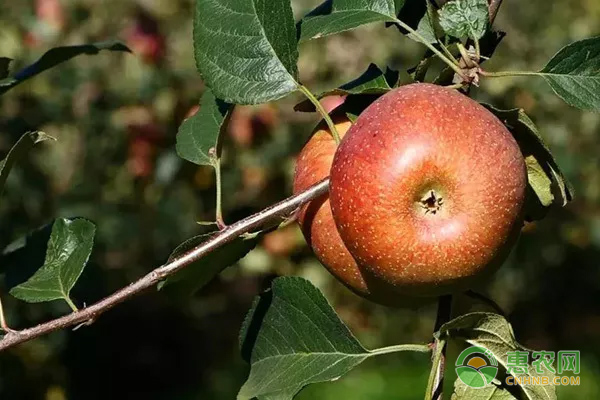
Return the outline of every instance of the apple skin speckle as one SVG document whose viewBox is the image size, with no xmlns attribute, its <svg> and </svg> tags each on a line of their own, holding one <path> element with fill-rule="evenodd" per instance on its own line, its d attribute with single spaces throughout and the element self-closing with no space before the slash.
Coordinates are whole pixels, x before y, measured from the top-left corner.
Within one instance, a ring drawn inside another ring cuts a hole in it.
<svg viewBox="0 0 600 400">
<path fill-rule="evenodd" d="M 527 180 L 526 166 L 518 145 L 509 131 L 494 115 L 473 100 L 454 90 L 430 84 L 419 83 L 404 86 L 387 93 L 369 106 L 349 129 L 335 153 L 331 170 L 330 203 L 337 232 L 331 225 L 327 227 L 329 238 L 320 239 L 324 242 L 340 244 L 332 237 L 339 235 L 344 246 L 359 266 L 355 269 L 407 296 L 434 296 L 466 289 L 496 270 L 504 261 L 516 241 L 523 223 L 523 210 Z M 358 276 L 352 274 L 337 277 L 351 286 L 361 287 Z M 424 205 L 424 201 L 432 192 L 444 201 Z M 325 162 L 312 167 L 321 178 L 326 175 Z M 331 152 L 323 146 L 316 145 L 316 151 Z"/>
</svg>

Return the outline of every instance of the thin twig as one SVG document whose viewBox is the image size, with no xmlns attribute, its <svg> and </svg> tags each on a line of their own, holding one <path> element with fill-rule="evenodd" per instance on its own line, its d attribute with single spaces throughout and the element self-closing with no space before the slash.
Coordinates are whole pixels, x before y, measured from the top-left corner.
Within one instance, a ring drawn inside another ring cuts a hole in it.
<svg viewBox="0 0 600 400">
<path fill-rule="evenodd" d="M 4 350 L 46 334 L 72 326 L 91 323 L 100 315 L 117 305 L 148 289 L 157 285 L 160 281 L 184 268 L 195 261 L 219 247 L 246 233 L 256 230 L 277 219 L 286 217 L 307 202 L 316 198 L 327 192 L 329 185 L 329 179 L 327 178 L 304 191 L 288 198 L 257 213 L 235 223 L 222 230 L 204 242 L 170 262 L 154 270 L 137 281 L 90 306 L 62 317 L 25 330 L 8 332 L 0 342 L 0 351 Z"/>
</svg>

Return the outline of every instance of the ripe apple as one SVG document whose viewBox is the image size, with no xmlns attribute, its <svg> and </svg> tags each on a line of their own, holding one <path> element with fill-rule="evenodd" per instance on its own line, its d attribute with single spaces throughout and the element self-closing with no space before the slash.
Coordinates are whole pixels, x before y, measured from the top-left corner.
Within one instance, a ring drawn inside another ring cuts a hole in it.
<svg viewBox="0 0 600 400">
<path fill-rule="evenodd" d="M 347 250 L 338 233 L 332 214 L 327 193 L 303 206 L 299 211 L 298 221 L 305 238 L 323 265 L 340 281 L 357 294 L 380 304 L 393 305 L 398 302 L 401 296 L 394 292 L 393 287 L 380 279 L 374 279 L 369 273 L 362 270 Z M 299 155 L 295 172 L 293 189 L 296 194 L 329 176 L 332 162 L 337 146 L 326 124 L 323 120 L 315 129 L 313 134 Z M 347 117 L 342 106 L 337 108 L 330 114 L 340 136 L 343 137 L 351 126 L 351 122 Z"/>
<path fill-rule="evenodd" d="M 385 94 L 363 111 L 344 137 L 333 158 L 330 180 L 330 202 L 337 231 L 328 225 L 329 236 L 317 239 L 313 229 L 313 248 L 322 249 L 339 245 L 337 234 L 362 271 L 368 271 L 377 280 L 407 296 L 433 296 L 465 289 L 495 270 L 506 258 L 518 236 L 523 223 L 523 209 L 527 179 L 525 162 L 516 141 L 500 120 L 478 103 L 457 91 L 435 85 L 418 83 L 404 86 Z M 299 161 L 309 176 L 325 175 L 326 161 L 316 162 L 319 157 L 329 157 L 329 145 L 315 143 L 314 148 L 302 153 L 312 161 Z M 339 278 L 359 288 L 360 281 L 351 270 L 343 269 Z"/>
</svg>

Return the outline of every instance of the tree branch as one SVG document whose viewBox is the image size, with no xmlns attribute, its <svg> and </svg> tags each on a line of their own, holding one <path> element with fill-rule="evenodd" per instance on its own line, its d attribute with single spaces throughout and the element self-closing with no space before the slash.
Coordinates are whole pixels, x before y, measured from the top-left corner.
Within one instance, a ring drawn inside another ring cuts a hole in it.
<svg viewBox="0 0 600 400">
<path fill-rule="evenodd" d="M 89 325 L 103 313 L 117 305 L 154 286 L 167 277 L 179 271 L 219 247 L 246 233 L 256 230 L 268 223 L 291 214 L 304 204 L 326 193 L 329 187 L 329 179 L 327 178 L 312 186 L 305 191 L 290 197 L 259 212 L 229 226 L 202 243 L 170 262 L 152 271 L 137 281 L 90 306 L 67 315 L 31 328 L 18 331 L 9 331 L 0 341 L 0 351 L 4 350 L 46 334 L 75 325 Z"/>
<path fill-rule="evenodd" d="M 490 0 L 489 9 L 490 24 L 493 24 L 503 0 Z"/>
</svg>

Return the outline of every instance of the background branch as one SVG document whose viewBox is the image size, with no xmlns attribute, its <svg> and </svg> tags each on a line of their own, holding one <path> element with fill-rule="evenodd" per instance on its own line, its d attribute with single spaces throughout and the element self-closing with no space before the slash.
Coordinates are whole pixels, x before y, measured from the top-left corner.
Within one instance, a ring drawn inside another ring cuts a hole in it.
<svg viewBox="0 0 600 400">
<path fill-rule="evenodd" d="M 156 285 L 162 280 L 184 268 L 219 247 L 246 233 L 254 231 L 273 221 L 289 216 L 305 203 L 326 193 L 329 187 L 329 179 L 327 178 L 312 186 L 305 191 L 290 197 L 259 212 L 237 222 L 220 231 L 207 240 L 172 261 L 152 271 L 137 281 L 90 306 L 67 315 L 31 328 L 18 331 L 9 331 L 0 341 L 0 351 L 4 350 L 35 338 L 70 326 L 91 324 L 98 316 L 130 298 Z"/>
<path fill-rule="evenodd" d="M 490 24 L 493 24 L 503 0 L 490 0 L 489 7 Z"/>
</svg>

